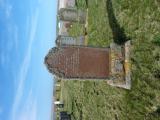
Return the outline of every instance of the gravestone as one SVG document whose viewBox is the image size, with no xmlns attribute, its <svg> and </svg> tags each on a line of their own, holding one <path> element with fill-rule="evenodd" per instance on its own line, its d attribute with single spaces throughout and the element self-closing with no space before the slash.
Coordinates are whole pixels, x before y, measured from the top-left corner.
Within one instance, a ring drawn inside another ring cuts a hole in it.
<svg viewBox="0 0 160 120">
<path fill-rule="evenodd" d="M 78 22 L 82 24 L 85 24 L 86 18 L 86 12 L 82 11 L 83 10 L 79 10 L 72 8 L 61 8 L 59 11 L 59 19 L 63 21 Z"/>
<path fill-rule="evenodd" d="M 71 120 L 71 115 L 69 114 L 65 111 L 61 111 L 60 114 L 60 120 Z"/>
<path fill-rule="evenodd" d="M 109 52 L 110 53 L 108 48 L 101 48 L 83 47 L 77 47 L 69 46 L 71 47 L 65 46 L 58 48 L 56 47 L 50 50 L 50 51 L 48 54 L 45 58 L 45 63 L 50 72 L 58 77 L 66 79 L 76 78 L 85 79 L 107 79 L 110 75 Z"/>
<path fill-rule="evenodd" d="M 68 35 L 69 34 L 68 31 L 69 28 L 66 27 L 66 24 L 70 23 L 68 22 L 63 22 L 65 21 L 61 22 L 63 21 L 59 22 L 58 29 L 58 34 L 61 35 Z"/>
<path fill-rule="evenodd" d="M 61 46 L 72 45 L 77 45 L 82 46 L 80 45 L 85 45 L 85 37 L 84 36 L 74 37 L 69 36 L 59 35 L 57 38 L 56 42 L 57 46 Z"/>
</svg>

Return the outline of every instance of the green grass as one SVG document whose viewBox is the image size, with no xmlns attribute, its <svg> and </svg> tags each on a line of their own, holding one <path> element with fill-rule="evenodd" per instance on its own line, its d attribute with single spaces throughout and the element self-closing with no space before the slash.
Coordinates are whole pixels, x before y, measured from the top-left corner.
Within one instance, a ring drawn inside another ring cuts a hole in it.
<svg viewBox="0 0 160 120">
<path fill-rule="evenodd" d="M 80 24 L 73 23 L 72 27 L 73 28 L 69 29 L 69 34 L 72 36 L 79 36 L 84 35 L 84 25 Z"/>
<path fill-rule="evenodd" d="M 65 109 L 70 113 L 72 113 L 72 117 L 76 120 L 160 120 L 160 116 L 158 111 L 160 104 L 160 51 L 159 42 L 160 30 L 160 0 L 146 0 L 142 1 L 136 0 L 112 0 L 114 12 L 117 19 L 119 23 L 125 30 L 126 35 L 130 37 L 132 42 L 132 52 L 131 56 L 132 64 L 132 90 L 129 91 L 117 88 L 112 87 L 107 85 L 105 81 L 101 82 L 97 81 L 63 81 L 63 86 L 62 91 L 63 99 L 65 103 Z M 106 0 L 88 0 L 89 4 L 89 27 L 88 29 L 89 45 L 107 47 L 113 40 L 112 32 L 108 21 L 108 17 L 106 9 Z M 72 26 L 71 33 L 75 35 L 80 34 L 79 30 L 75 29 L 77 28 Z M 86 7 L 83 0 L 77 0 L 81 3 L 79 8 L 83 9 Z"/>
<path fill-rule="evenodd" d="M 64 83 L 64 88 L 63 97 L 65 105 L 66 105 L 65 108 L 69 113 L 72 113 L 75 119 L 78 120 L 82 119 L 83 120 L 90 120 L 88 119 L 95 120 L 102 120 L 109 119 L 114 116 L 117 115 L 123 116 L 124 112 L 121 111 L 126 111 L 125 108 L 126 104 L 122 104 L 124 103 L 124 97 L 126 92 L 123 90 L 119 91 L 119 89 L 112 88 L 105 83 L 107 82 L 101 82 L 97 81 L 93 82 L 87 81 L 74 81 L 69 82 L 63 81 Z M 116 101 L 115 101 L 112 99 L 116 99 Z"/>
</svg>

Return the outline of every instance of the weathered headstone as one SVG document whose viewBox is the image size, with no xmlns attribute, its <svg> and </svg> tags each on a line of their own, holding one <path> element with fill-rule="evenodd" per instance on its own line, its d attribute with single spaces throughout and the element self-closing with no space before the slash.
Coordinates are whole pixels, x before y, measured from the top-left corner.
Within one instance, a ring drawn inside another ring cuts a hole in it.
<svg viewBox="0 0 160 120">
<path fill-rule="evenodd" d="M 60 114 L 60 120 L 71 120 L 71 115 L 69 114 L 65 111 L 61 111 Z"/>
<path fill-rule="evenodd" d="M 75 7 L 75 0 L 68 0 L 66 4 L 67 7 Z"/>
<path fill-rule="evenodd" d="M 83 47 L 71 47 L 64 46 L 66 47 L 57 48 L 53 48 L 48 54 L 45 59 L 45 62 L 49 71 L 59 77 L 66 79 L 74 78 L 87 79 L 107 79 L 110 75 L 109 53 L 109 49 L 107 48 L 101 48 Z"/>
<path fill-rule="evenodd" d="M 85 37 L 83 36 L 75 37 L 67 36 L 59 35 L 57 38 L 56 42 L 57 46 L 61 46 L 70 45 L 77 45 L 82 46 L 80 45 L 85 45 Z"/>
<path fill-rule="evenodd" d="M 58 34 L 61 35 L 68 35 L 68 29 L 70 28 L 68 28 L 64 25 L 68 22 L 64 22 L 60 21 L 58 27 Z"/>
<path fill-rule="evenodd" d="M 123 49 L 122 46 L 118 45 L 114 43 L 112 43 L 110 44 L 111 58 L 111 69 L 112 67 L 111 71 L 113 75 L 118 74 L 120 75 L 124 73 L 121 72 L 125 72 L 122 70 L 124 69 L 123 66 L 123 62 L 122 62 L 124 59 L 124 57 L 122 53 Z"/>
<path fill-rule="evenodd" d="M 61 8 L 59 11 L 59 19 L 63 21 L 78 22 L 82 24 L 84 24 L 86 20 L 86 12 L 82 11 L 83 10 L 79 10 L 72 8 Z"/>
</svg>

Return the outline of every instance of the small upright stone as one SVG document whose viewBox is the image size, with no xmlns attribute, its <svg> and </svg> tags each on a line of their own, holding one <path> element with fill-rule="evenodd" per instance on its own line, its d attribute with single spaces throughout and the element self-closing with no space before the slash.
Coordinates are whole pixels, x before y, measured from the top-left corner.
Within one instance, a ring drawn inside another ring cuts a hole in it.
<svg viewBox="0 0 160 120">
<path fill-rule="evenodd" d="M 63 21 L 78 22 L 81 24 L 85 24 L 86 20 L 86 12 L 82 11 L 83 10 L 79 10 L 72 8 L 61 8 L 59 11 L 59 19 Z"/>
</svg>

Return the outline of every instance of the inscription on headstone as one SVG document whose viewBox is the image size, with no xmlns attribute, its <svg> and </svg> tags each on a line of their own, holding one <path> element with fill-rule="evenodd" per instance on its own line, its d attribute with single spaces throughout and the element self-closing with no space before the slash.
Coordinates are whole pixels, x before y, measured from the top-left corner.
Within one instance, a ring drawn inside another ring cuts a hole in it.
<svg viewBox="0 0 160 120">
<path fill-rule="evenodd" d="M 48 68 L 51 73 L 55 74 L 59 77 L 66 78 L 81 78 L 104 79 L 108 78 L 110 74 L 109 55 L 109 49 L 107 48 L 100 48 L 82 47 L 75 47 L 71 46 L 73 47 L 62 47 L 58 49 L 52 49 L 46 57 L 45 59 L 45 63 L 46 63 Z"/>
</svg>

